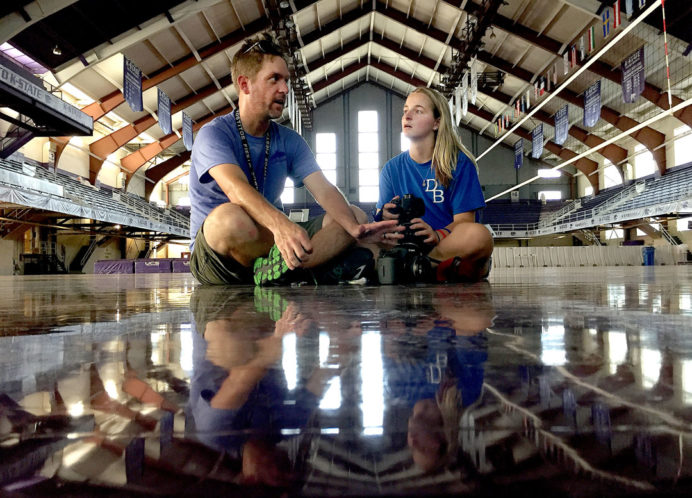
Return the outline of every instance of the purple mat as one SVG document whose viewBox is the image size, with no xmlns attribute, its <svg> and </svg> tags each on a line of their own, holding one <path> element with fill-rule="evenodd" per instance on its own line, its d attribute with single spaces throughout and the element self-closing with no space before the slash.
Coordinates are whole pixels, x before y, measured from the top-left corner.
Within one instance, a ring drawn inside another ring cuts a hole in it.
<svg viewBox="0 0 692 498">
<path fill-rule="evenodd" d="M 188 259 L 172 259 L 172 266 L 171 273 L 179 273 L 190 272 L 189 263 L 190 263 Z"/>
<path fill-rule="evenodd" d="M 171 273 L 171 263 L 170 259 L 141 259 L 139 260 L 135 260 L 135 273 Z"/>
<path fill-rule="evenodd" d="M 94 274 L 130 274 L 134 273 L 134 261 L 130 260 L 97 260 L 94 265 Z"/>
</svg>

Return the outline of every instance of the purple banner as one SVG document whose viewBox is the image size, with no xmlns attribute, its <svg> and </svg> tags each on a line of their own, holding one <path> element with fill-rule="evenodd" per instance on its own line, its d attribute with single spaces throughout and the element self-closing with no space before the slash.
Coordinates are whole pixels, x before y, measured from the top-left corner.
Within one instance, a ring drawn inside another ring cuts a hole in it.
<svg viewBox="0 0 692 498">
<path fill-rule="evenodd" d="M 142 94 L 141 70 L 133 63 L 124 56 L 123 87 L 123 94 L 132 111 L 143 111 Z"/>
<path fill-rule="evenodd" d="M 169 97 L 159 88 L 158 91 L 158 119 L 159 125 L 163 132 L 167 135 L 172 133 L 171 114 L 171 105 Z"/>
<path fill-rule="evenodd" d="M 562 145 L 565 141 L 567 137 L 568 133 L 569 126 L 568 117 L 568 105 L 565 105 L 557 111 L 555 115 L 555 136 L 554 140 L 558 145 Z"/>
<path fill-rule="evenodd" d="M 172 264 L 171 273 L 181 273 L 190 272 L 190 267 L 189 269 L 190 261 L 187 259 L 173 259 Z"/>
<path fill-rule="evenodd" d="M 171 261 L 168 259 L 141 259 L 134 262 L 135 273 L 171 273 Z"/>
<path fill-rule="evenodd" d="M 584 114 L 583 123 L 585 127 L 593 127 L 599 120 L 601 108 L 600 87 L 600 80 L 599 80 L 587 89 L 584 93 Z"/>
<path fill-rule="evenodd" d="M 532 135 L 532 158 L 537 159 L 541 157 L 543 150 L 543 126 L 544 125 L 540 124 L 533 130 Z"/>
<path fill-rule="evenodd" d="M 94 274 L 130 274 L 134 273 L 134 261 L 130 260 L 97 260 L 94 265 Z"/>
<path fill-rule="evenodd" d="M 624 60 L 621 65 L 622 77 L 622 95 L 624 103 L 633 103 L 642 92 L 645 86 L 645 64 L 644 47 L 633 53 Z"/>
<path fill-rule="evenodd" d="M 183 112 L 183 140 L 186 150 L 191 151 L 193 144 L 193 139 L 192 122 L 190 118 L 187 114 Z"/>
<path fill-rule="evenodd" d="M 514 168 L 519 170 L 523 164 L 523 151 L 524 153 L 523 144 L 523 138 L 520 138 L 514 145 Z"/>
</svg>

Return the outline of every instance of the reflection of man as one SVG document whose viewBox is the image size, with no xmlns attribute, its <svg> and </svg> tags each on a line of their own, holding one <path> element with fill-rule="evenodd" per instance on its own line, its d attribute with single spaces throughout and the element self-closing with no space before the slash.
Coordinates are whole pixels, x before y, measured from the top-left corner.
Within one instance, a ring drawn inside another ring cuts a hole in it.
<svg viewBox="0 0 692 498">
<path fill-rule="evenodd" d="M 271 485 L 288 485 L 291 481 L 290 464 L 286 452 L 276 446 L 281 439 L 281 429 L 303 428 L 317 406 L 328 381 L 338 371 L 317 368 L 303 386 L 289 391 L 283 371 L 278 365 L 282 356 L 282 339 L 285 333 L 301 326 L 299 314 L 287 303 L 281 306 L 281 317 L 276 322 L 262 313 L 247 313 L 248 295 L 230 293 L 227 287 L 197 287 L 192 297 L 193 327 L 197 333 L 193 334 L 193 355 L 194 371 L 192 376 L 188 412 L 194 424 L 194 436 L 206 444 L 242 461 L 242 479 L 247 482 L 259 482 Z"/>
<path fill-rule="evenodd" d="M 489 283 L 484 281 L 472 285 L 436 288 L 430 302 L 423 299 L 412 300 L 422 311 L 416 319 L 416 310 L 406 310 L 405 335 L 388 337 L 390 343 L 385 345 L 389 395 L 393 405 L 404 404 L 410 407 L 407 431 L 407 441 L 415 465 L 427 472 L 439 468 L 449 462 L 455 454 L 458 440 L 458 426 L 462 409 L 471 405 L 479 398 L 483 384 L 484 364 L 487 358 L 487 341 L 482 332 L 492 324 L 494 314 Z M 389 320 L 387 324 L 392 332 L 396 332 L 397 322 Z M 389 288 L 383 287 L 382 292 L 388 292 Z M 428 308 L 434 304 L 434 311 Z"/>
<path fill-rule="evenodd" d="M 337 188 L 327 181 L 306 143 L 296 132 L 271 121 L 281 116 L 288 92 L 289 71 L 280 48 L 269 38 L 248 39 L 233 58 L 231 69 L 234 84 L 239 96 L 238 107 L 233 113 L 216 118 L 199 131 L 193 148 L 190 181 L 192 257 L 190 267 L 194 277 L 204 284 L 226 284 L 252 281 L 253 265 L 255 283 L 260 285 L 285 282 L 298 276 L 290 270 L 315 268 L 326 263 L 357 241 L 361 244 L 386 243 L 385 232 L 392 231 L 396 222 L 366 223 L 367 217 L 360 209 L 349 205 Z M 327 214 L 301 225 L 292 222 L 281 211 L 281 196 L 287 177 L 291 177 L 296 185 L 305 185 L 316 200 Z M 346 280 L 359 277 L 363 266 L 372 266 L 373 253 L 360 250 L 346 265 L 347 272 L 339 271 L 339 277 Z"/>
</svg>

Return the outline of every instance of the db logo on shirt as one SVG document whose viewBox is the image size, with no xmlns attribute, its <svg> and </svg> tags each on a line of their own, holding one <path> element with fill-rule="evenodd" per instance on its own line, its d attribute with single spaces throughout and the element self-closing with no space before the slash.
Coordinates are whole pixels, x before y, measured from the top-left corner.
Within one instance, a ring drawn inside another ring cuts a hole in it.
<svg viewBox="0 0 692 498">
<path fill-rule="evenodd" d="M 444 202 L 444 190 L 436 188 L 438 187 L 437 179 L 425 179 L 425 192 L 431 192 L 433 197 L 433 203 L 440 203 Z"/>
</svg>

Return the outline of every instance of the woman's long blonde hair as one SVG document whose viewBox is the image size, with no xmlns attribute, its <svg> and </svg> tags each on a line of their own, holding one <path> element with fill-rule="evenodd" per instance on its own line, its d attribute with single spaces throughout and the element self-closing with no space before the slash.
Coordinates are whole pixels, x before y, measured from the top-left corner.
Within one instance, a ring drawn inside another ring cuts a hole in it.
<svg viewBox="0 0 692 498">
<path fill-rule="evenodd" d="M 450 185 L 457 162 L 458 151 L 462 151 L 473 163 L 477 167 L 474 156 L 470 152 L 463 144 L 453 125 L 451 115 L 447 101 L 441 93 L 433 89 L 425 87 L 418 87 L 411 93 L 421 93 L 425 95 L 430 99 L 433 109 L 434 117 L 439 120 L 439 124 L 438 129 L 435 133 L 435 141 L 432 159 L 432 163 L 437 181 L 446 188 Z"/>
</svg>

